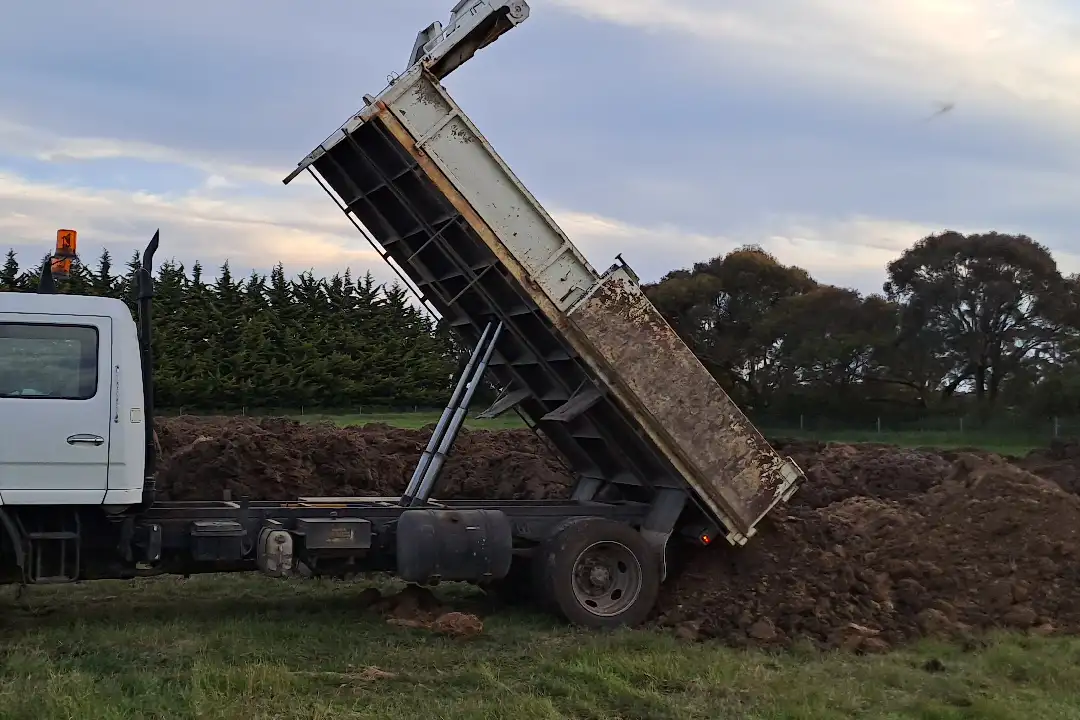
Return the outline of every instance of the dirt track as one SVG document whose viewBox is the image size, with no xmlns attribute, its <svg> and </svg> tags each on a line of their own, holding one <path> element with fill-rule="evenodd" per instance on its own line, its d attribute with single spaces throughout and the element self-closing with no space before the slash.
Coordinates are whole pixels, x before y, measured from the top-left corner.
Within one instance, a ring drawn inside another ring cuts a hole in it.
<svg viewBox="0 0 1080 720">
<path fill-rule="evenodd" d="M 808 482 L 776 517 L 762 524 L 759 535 L 741 550 L 715 547 L 686 556 L 683 569 L 666 587 L 655 619 L 685 635 L 716 637 L 735 645 L 787 645 L 802 639 L 823 646 L 876 651 L 924 635 L 967 635 L 974 630 L 1009 626 L 1041 633 L 1080 631 L 1080 446 L 1062 442 L 1012 463 L 981 451 L 940 453 L 878 446 L 775 442 L 808 472 Z M 344 429 L 273 420 L 178 418 L 163 422 L 160 432 L 163 461 L 160 486 L 171 499 L 220 498 L 223 490 L 257 499 L 288 499 L 303 495 L 400 494 L 429 434 L 380 426 Z M 485 432 L 462 432 L 439 489 L 443 497 L 539 498 L 564 493 L 570 478 L 529 431 Z"/>
</svg>

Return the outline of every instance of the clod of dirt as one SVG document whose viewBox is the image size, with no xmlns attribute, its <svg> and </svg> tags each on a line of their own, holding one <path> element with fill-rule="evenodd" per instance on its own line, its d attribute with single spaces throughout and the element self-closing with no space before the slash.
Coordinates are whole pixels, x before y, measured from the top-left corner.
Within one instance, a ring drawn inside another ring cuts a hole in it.
<svg viewBox="0 0 1080 720">
<path fill-rule="evenodd" d="M 1049 636 L 1054 634 L 1057 630 L 1050 622 L 1046 622 L 1031 629 L 1032 634 L 1039 636 Z"/>
<path fill-rule="evenodd" d="M 446 611 L 436 596 L 427 588 L 416 585 L 409 585 L 396 594 L 381 597 L 372 604 L 373 608 L 384 614 L 387 623 L 395 626 L 429 630 L 453 637 L 464 638 L 479 635 L 483 629 L 483 623 L 476 615 L 453 611 Z"/>
<path fill-rule="evenodd" d="M 441 615 L 432 623 L 431 629 L 436 632 L 454 637 L 462 638 L 473 637 L 480 634 L 483 630 L 483 623 L 476 615 L 458 612 L 449 612 Z"/>
<path fill-rule="evenodd" d="M 355 674 L 360 679 L 368 681 L 387 680 L 393 679 L 397 677 L 396 673 L 383 670 L 374 666 L 367 666 Z"/>
<path fill-rule="evenodd" d="M 876 638 L 879 634 L 878 630 L 853 623 L 849 623 L 845 626 L 834 631 L 830 639 L 830 643 L 845 650 L 851 651 L 855 651 L 861 648 L 866 642 Z"/>
<path fill-rule="evenodd" d="M 878 654 L 888 652 L 891 648 L 889 644 L 880 638 L 874 637 L 864 639 L 857 649 L 860 652 L 867 654 Z"/>
<path fill-rule="evenodd" d="M 457 638 L 468 638 L 478 636 L 483 631 L 483 622 L 476 616 L 471 614 L 456 612 L 443 613 L 433 620 L 414 618 L 391 617 L 386 620 L 387 624 L 414 629 L 421 629 L 435 632 Z"/>
<path fill-rule="evenodd" d="M 772 621 L 767 618 L 762 618 L 751 625 L 747 631 L 747 635 L 753 639 L 763 643 L 767 643 L 776 640 L 777 636 L 777 631 Z"/>
<path fill-rule="evenodd" d="M 701 635 L 700 622 L 690 620 L 678 623 L 674 628 L 674 633 L 676 637 L 683 640 L 694 641 L 699 640 Z"/>
<path fill-rule="evenodd" d="M 919 629 L 924 635 L 931 636 L 942 636 L 951 635 L 958 629 L 955 620 L 939 609 L 931 608 L 926 608 L 918 613 L 916 619 Z"/>
<path fill-rule="evenodd" d="M 436 614 L 440 613 L 442 609 L 441 603 L 429 589 L 416 585 L 408 585 L 401 591 L 395 594 L 381 597 L 373 606 L 376 610 L 393 619 L 412 621 L 418 621 L 422 623 L 430 622 Z"/>
</svg>

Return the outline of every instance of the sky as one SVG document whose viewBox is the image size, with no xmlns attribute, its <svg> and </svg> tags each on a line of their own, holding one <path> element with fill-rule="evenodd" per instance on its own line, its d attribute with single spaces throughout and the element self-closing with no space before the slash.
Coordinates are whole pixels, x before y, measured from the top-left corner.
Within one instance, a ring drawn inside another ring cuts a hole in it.
<svg viewBox="0 0 1080 720">
<path fill-rule="evenodd" d="M 1080 80 L 1080 5 L 1070 0 L 769 0 L 532 0 L 530 18 L 449 76 L 443 83 L 522 181 L 597 268 L 607 267 L 619 252 L 646 282 L 749 243 L 761 245 L 785 263 L 805 266 L 818 280 L 879 293 L 888 263 L 919 238 L 941 230 L 1024 232 L 1051 249 L 1064 273 L 1080 268 Z M 280 260 L 289 273 L 371 272 L 381 281 L 393 275 L 341 213 L 306 174 L 286 187 L 281 181 L 301 159 L 386 85 L 387 76 L 403 69 L 417 31 L 449 14 L 451 0 L 345 1 L 245 0 L 151 3 L 128 0 L 39 0 L 6 6 L 0 36 L 0 245 L 14 248 L 25 264 L 36 263 L 51 247 L 58 227 L 78 230 L 80 255 L 91 261 L 105 247 L 122 262 L 161 228 L 160 260 L 201 261 L 209 276 L 227 259 L 235 275 L 267 271 Z"/>
</svg>

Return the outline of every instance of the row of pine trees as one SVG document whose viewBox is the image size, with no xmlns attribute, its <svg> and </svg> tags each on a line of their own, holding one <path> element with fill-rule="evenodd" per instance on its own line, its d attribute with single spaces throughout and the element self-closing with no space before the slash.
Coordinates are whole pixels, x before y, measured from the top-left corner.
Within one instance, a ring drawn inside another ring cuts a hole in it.
<svg viewBox="0 0 1080 720">
<path fill-rule="evenodd" d="M 349 271 L 320 280 L 307 271 L 291 281 L 280 264 L 267 276 L 254 273 L 242 280 L 235 277 L 226 262 L 213 281 L 207 281 L 198 262 L 189 269 L 178 263 L 164 262 L 157 268 L 153 344 L 158 407 L 196 411 L 235 411 L 243 408 L 353 410 L 366 406 L 393 407 L 438 406 L 446 402 L 458 363 L 458 350 L 450 335 L 408 301 L 408 290 L 396 284 L 388 287 L 377 284 L 369 273 L 355 280 Z M 135 255 L 119 270 L 105 250 L 94 267 L 75 261 L 70 278 L 59 284 L 58 292 L 123 298 L 134 311 L 133 279 L 140 257 Z M 16 253 L 9 251 L 0 276 L 1 291 L 28 292 L 37 288 L 41 265 L 21 269 Z"/>
</svg>

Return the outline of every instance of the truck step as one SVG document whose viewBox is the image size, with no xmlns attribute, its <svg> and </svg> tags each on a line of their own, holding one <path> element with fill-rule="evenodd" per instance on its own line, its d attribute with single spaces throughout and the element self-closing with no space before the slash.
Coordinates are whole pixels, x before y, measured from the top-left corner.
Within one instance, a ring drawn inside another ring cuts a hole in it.
<svg viewBox="0 0 1080 720">
<path fill-rule="evenodd" d="M 41 517 L 33 518 L 29 524 L 35 529 L 26 529 L 24 525 L 22 534 L 27 544 L 27 563 L 25 569 L 25 581 L 32 584 L 56 584 L 76 581 L 80 577 L 81 567 L 81 542 L 80 523 L 78 515 L 73 513 L 69 516 L 48 518 Z M 41 530 L 43 526 L 61 529 Z"/>
</svg>

